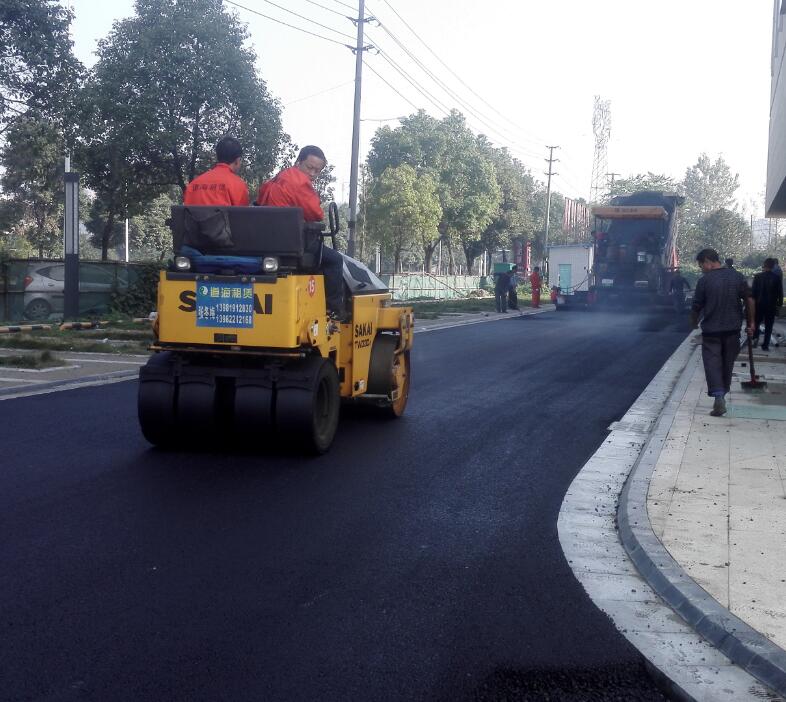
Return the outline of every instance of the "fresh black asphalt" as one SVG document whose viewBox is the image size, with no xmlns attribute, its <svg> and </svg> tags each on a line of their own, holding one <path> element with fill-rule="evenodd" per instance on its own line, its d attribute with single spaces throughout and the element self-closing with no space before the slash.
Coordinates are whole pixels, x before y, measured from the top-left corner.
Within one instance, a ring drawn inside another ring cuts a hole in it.
<svg viewBox="0 0 786 702">
<path fill-rule="evenodd" d="M 0 700 L 527 700 L 662 699 L 637 653 L 587 597 L 565 561 L 557 536 L 557 516 L 565 491 L 579 469 L 685 336 L 686 330 L 667 317 L 569 312 L 539 315 L 418 334 L 413 355 L 413 388 L 406 416 L 389 421 L 345 411 L 333 449 L 321 458 L 303 458 L 295 452 L 164 452 L 149 448 L 137 428 L 135 381 L 0 402 Z"/>
</svg>

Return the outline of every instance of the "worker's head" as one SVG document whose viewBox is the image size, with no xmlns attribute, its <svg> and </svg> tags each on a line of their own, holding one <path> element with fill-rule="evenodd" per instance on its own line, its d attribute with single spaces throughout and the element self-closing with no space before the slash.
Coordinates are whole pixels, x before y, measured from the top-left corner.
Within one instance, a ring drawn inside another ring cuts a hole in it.
<svg viewBox="0 0 786 702">
<path fill-rule="evenodd" d="M 323 151 L 319 147 L 312 145 L 307 145 L 302 148 L 299 153 L 294 166 L 307 175 L 313 181 L 317 178 L 325 167 L 327 162 Z"/>
<path fill-rule="evenodd" d="M 517 265 L 513 265 L 511 269 L 511 271 L 516 272 L 518 268 Z"/>
<path fill-rule="evenodd" d="M 710 248 L 706 248 L 697 253 L 696 260 L 703 272 L 705 271 L 720 267 L 720 264 L 718 252 Z"/>
<path fill-rule="evenodd" d="M 227 164 L 233 172 L 237 173 L 240 169 L 242 165 L 243 148 L 239 141 L 235 138 L 230 136 L 224 136 L 216 145 L 215 149 L 217 162 Z"/>
<path fill-rule="evenodd" d="M 733 267 L 734 261 L 734 259 L 732 258 L 726 258 L 725 261 L 725 265 L 730 268 Z"/>
<path fill-rule="evenodd" d="M 540 272 L 540 268 L 539 266 L 535 266 L 533 270 L 535 271 L 533 272 Z"/>
<path fill-rule="evenodd" d="M 772 271 L 775 266 L 775 259 L 771 258 L 766 258 L 762 264 L 762 269 L 765 271 Z"/>
</svg>

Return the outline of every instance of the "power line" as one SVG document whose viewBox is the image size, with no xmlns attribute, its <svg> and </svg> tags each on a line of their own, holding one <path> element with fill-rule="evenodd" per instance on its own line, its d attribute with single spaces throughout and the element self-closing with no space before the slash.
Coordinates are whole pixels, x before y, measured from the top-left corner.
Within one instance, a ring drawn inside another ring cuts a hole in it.
<svg viewBox="0 0 786 702">
<path fill-rule="evenodd" d="M 384 78 L 367 62 L 364 59 L 363 64 L 370 70 L 384 83 L 400 97 L 411 106 L 416 110 L 421 109 L 407 98 Z"/>
<path fill-rule="evenodd" d="M 411 60 L 454 101 L 489 131 L 493 132 L 510 144 L 514 145 L 521 151 L 529 154 L 530 158 L 539 158 L 539 155 L 531 151 L 526 147 L 517 143 L 513 137 L 502 130 L 507 128 L 495 125 L 491 118 L 486 115 L 459 96 L 456 92 L 430 70 L 418 57 L 413 54 L 393 32 L 389 30 L 384 23 L 379 22 L 380 26 Z"/>
<path fill-rule="evenodd" d="M 510 123 L 510 124 L 523 132 L 527 131 L 514 122 L 494 107 L 480 95 L 469 85 L 446 63 L 435 53 L 428 43 L 424 41 L 412 27 L 395 9 L 388 0 L 382 0 L 396 16 L 424 46 L 457 80 L 488 107 L 501 117 Z M 538 147 L 542 144 L 543 140 L 538 137 L 537 141 L 530 139 L 533 143 L 537 143 Z"/>
<path fill-rule="evenodd" d="M 450 109 L 446 106 L 437 98 L 430 93 L 415 79 L 401 67 L 379 47 L 378 43 L 369 36 L 375 44 L 379 55 L 395 70 L 413 87 L 426 99 L 432 103 L 438 109 L 446 114 L 450 114 Z"/>
<path fill-rule="evenodd" d="M 345 13 L 338 11 L 326 6 L 319 3 L 314 0 L 304 0 L 308 3 L 316 6 L 327 11 L 335 14 L 347 20 Z"/>
<path fill-rule="evenodd" d="M 321 23 L 306 16 L 284 7 L 270 0 L 262 0 L 262 1 L 274 7 L 320 27 L 350 40 L 355 39 L 352 36 Z"/>
<path fill-rule="evenodd" d="M 341 5 L 355 12 L 357 11 L 357 8 L 353 7 L 353 6 L 341 1 L 342 0 L 333 0 L 339 5 Z"/>
<path fill-rule="evenodd" d="M 223 0 L 228 4 L 239 8 L 256 15 L 301 32 L 324 40 L 338 45 L 344 47 L 348 46 L 344 43 L 336 40 L 286 22 L 245 6 L 232 0 Z"/>
<path fill-rule="evenodd" d="M 317 97 L 326 93 L 331 92 L 347 85 L 354 83 L 354 80 L 350 80 L 334 86 L 313 94 L 301 97 L 283 104 L 284 107 L 303 101 Z"/>
</svg>

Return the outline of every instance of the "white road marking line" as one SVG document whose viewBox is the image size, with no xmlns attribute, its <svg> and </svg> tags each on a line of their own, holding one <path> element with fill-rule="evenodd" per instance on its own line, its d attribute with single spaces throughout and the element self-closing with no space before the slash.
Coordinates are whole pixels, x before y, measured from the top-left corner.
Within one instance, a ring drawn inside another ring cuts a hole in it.
<svg viewBox="0 0 786 702">
<path fill-rule="evenodd" d="M 16 377 L 0 377 L 0 382 L 18 383 L 20 387 L 24 387 L 25 385 L 32 384 L 32 385 L 43 384 L 52 382 L 51 380 L 37 379 L 24 378 Z"/>
<path fill-rule="evenodd" d="M 145 365 L 147 361 L 116 360 L 88 358 L 80 357 L 61 357 L 67 361 L 80 361 L 84 363 L 103 363 L 108 364 L 129 365 L 140 366 Z"/>
<path fill-rule="evenodd" d="M 117 378 L 109 378 L 85 382 L 79 382 L 69 383 L 50 388 L 43 389 L 4 395 L 0 395 L 0 401 L 13 399 L 31 396 L 48 394 L 62 391 L 102 385 L 118 383 L 137 379 L 138 375 L 133 375 Z M 37 383 L 43 381 L 35 381 Z"/>
</svg>

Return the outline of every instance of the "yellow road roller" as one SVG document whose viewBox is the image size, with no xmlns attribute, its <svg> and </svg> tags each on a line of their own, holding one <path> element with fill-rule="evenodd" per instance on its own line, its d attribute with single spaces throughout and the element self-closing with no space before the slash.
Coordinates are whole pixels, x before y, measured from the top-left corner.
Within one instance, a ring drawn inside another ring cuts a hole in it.
<svg viewBox="0 0 786 702">
<path fill-rule="evenodd" d="M 324 278 L 320 266 L 324 238 L 337 234 L 337 209 L 331 204 L 327 231 L 322 223 L 304 223 L 301 208 L 173 206 L 170 222 L 175 256 L 167 270 L 160 271 L 152 357 L 139 371 L 138 417 L 144 437 L 156 446 L 174 446 L 193 443 L 264 446 L 272 438 L 317 454 L 326 452 L 334 439 L 342 403 L 357 403 L 393 418 L 403 415 L 409 394 L 414 318 L 412 308 L 391 306 L 391 294 L 379 278 L 361 262 L 343 255 L 343 278 L 348 314 L 337 320 L 326 309 Z"/>
</svg>

